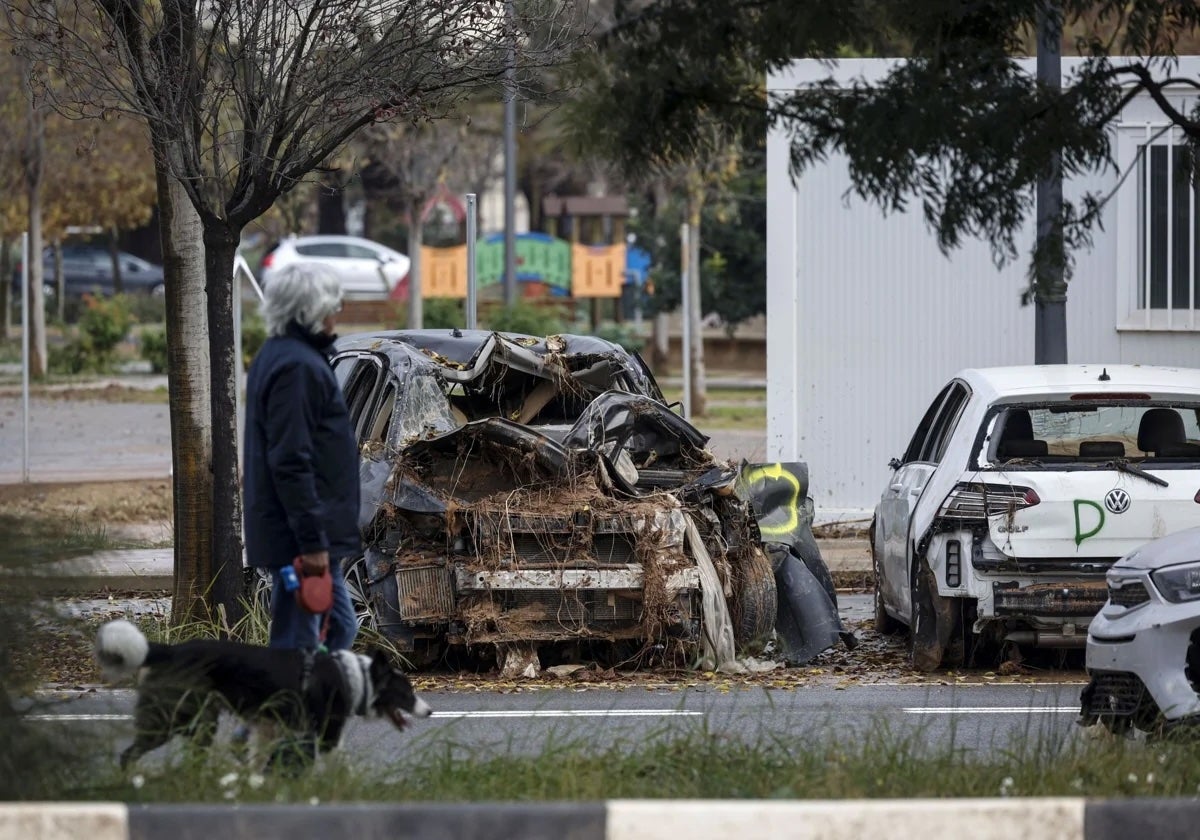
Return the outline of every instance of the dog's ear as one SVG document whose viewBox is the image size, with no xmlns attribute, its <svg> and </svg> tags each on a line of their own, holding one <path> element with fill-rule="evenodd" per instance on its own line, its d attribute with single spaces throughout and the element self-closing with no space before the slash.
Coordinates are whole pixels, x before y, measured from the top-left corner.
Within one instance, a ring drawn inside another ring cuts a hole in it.
<svg viewBox="0 0 1200 840">
<path fill-rule="evenodd" d="M 390 659 L 384 650 L 380 648 L 374 648 L 371 652 L 371 659 L 370 672 L 372 677 L 377 683 L 383 678 L 390 674 L 393 670 Z"/>
</svg>

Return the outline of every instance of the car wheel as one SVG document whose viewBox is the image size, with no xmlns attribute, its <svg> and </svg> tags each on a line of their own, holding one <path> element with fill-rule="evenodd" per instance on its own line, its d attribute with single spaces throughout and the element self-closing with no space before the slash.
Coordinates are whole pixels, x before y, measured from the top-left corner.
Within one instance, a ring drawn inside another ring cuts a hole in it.
<svg viewBox="0 0 1200 840">
<path fill-rule="evenodd" d="M 370 583 L 366 573 L 365 556 L 359 556 L 348 563 L 344 570 L 345 581 L 356 615 L 359 629 L 371 632 L 378 632 L 378 621 L 369 594 Z"/>
<path fill-rule="evenodd" d="M 742 557 L 737 569 L 733 608 L 733 615 L 735 640 L 739 649 L 755 654 L 759 653 L 774 631 L 778 609 L 778 596 L 773 567 L 766 553 L 756 546 Z"/>
<path fill-rule="evenodd" d="M 159 283 L 151 287 L 150 294 L 153 297 L 160 298 L 165 297 L 165 284 Z"/>
<path fill-rule="evenodd" d="M 936 670 L 941 666 L 945 651 L 939 646 L 936 623 L 937 617 L 932 605 L 929 601 L 924 587 L 920 586 L 918 580 L 918 572 L 914 564 L 910 579 L 911 595 L 911 620 L 908 637 L 909 643 L 909 658 L 914 670 L 926 673 Z"/>
</svg>

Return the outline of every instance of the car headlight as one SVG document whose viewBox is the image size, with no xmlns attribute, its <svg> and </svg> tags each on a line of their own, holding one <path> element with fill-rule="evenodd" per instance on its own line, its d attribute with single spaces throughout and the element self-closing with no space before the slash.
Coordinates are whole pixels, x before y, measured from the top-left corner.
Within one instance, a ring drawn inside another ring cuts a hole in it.
<svg viewBox="0 0 1200 840">
<path fill-rule="evenodd" d="M 1157 589 L 1166 600 L 1176 603 L 1188 602 L 1200 599 L 1200 562 L 1170 566 L 1153 572 L 1151 576 Z"/>
</svg>

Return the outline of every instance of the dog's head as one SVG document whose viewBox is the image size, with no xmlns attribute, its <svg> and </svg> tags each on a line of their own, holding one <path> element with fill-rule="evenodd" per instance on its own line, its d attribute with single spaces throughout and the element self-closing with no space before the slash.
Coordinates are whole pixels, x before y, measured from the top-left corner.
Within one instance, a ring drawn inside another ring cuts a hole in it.
<svg viewBox="0 0 1200 840">
<path fill-rule="evenodd" d="M 374 698 L 372 702 L 373 710 L 390 719 L 397 729 L 404 729 L 408 722 L 405 715 L 422 718 L 430 715 L 433 711 L 422 699 L 417 696 L 408 677 L 401 671 L 393 667 L 387 655 L 381 650 L 376 649 L 372 653 L 369 671 L 372 684 Z"/>
</svg>

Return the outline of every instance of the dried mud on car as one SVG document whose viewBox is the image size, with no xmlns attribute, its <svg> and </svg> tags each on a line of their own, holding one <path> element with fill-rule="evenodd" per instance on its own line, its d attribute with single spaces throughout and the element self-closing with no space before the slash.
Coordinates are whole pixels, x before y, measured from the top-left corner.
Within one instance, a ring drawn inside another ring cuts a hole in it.
<svg viewBox="0 0 1200 840">
<path fill-rule="evenodd" d="M 364 557 L 352 568 L 365 620 L 417 666 L 434 665 L 451 651 L 492 650 L 506 673 L 538 674 L 542 658 L 741 671 L 761 667 L 751 657 L 769 650 L 780 661 L 803 663 L 841 641 L 853 642 L 837 616 L 835 591 L 811 533 L 811 503 L 804 466 L 720 463 L 706 447 L 707 437 L 671 410 L 640 357 L 592 336 L 531 336 L 455 330 L 375 333 L 341 339 L 334 361 L 362 447 Z"/>
</svg>

